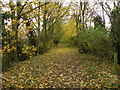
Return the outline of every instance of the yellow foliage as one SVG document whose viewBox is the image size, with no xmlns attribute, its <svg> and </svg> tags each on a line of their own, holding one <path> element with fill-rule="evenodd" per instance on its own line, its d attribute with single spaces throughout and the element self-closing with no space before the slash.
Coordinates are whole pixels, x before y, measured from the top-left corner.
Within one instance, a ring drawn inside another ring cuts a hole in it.
<svg viewBox="0 0 120 90">
<path fill-rule="evenodd" d="M 16 47 L 13 47 L 10 49 L 15 50 L 16 50 Z"/>
<path fill-rule="evenodd" d="M 8 37 L 4 36 L 3 39 L 6 39 Z"/>
<path fill-rule="evenodd" d="M 9 3 L 10 6 L 14 6 L 14 3 L 12 2 Z"/>
<path fill-rule="evenodd" d="M 8 14 L 10 14 L 10 11 L 5 12 Z"/>
<path fill-rule="evenodd" d="M 35 12 L 39 12 L 39 9 L 36 9 Z"/>
<path fill-rule="evenodd" d="M 25 50 L 21 52 L 24 54 L 29 53 Z"/>
<path fill-rule="evenodd" d="M 15 36 L 16 35 L 15 31 L 10 31 L 9 35 L 10 33 L 10 36 Z"/>
<path fill-rule="evenodd" d="M 7 44 L 7 42 L 4 42 L 4 44 Z"/>
<path fill-rule="evenodd" d="M 29 25 L 28 30 L 30 30 L 34 27 L 32 26 L 30 26 Z"/>
<path fill-rule="evenodd" d="M 9 53 L 11 50 L 12 49 L 8 49 L 7 52 Z"/>
<path fill-rule="evenodd" d="M 18 10 L 20 8 L 16 6 L 15 5 L 14 10 Z"/>
<path fill-rule="evenodd" d="M 76 37 L 77 35 L 76 29 L 76 25 L 74 19 L 71 19 L 63 26 L 64 34 L 62 38 L 63 41 L 67 41 L 72 37 Z"/>
<path fill-rule="evenodd" d="M 25 24 L 29 21 L 27 20 L 26 20 L 22 23 Z"/>
<path fill-rule="evenodd" d="M 32 51 L 36 51 L 36 48 L 32 48 Z"/>
<path fill-rule="evenodd" d="M 17 40 L 12 40 L 11 43 L 15 43 L 16 41 Z"/>
<path fill-rule="evenodd" d="M 8 28 L 11 29 L 12 27 L 12 25 L 9 25 Z"/>
<path fill-rule="evenodd" d="M 16 11 L 14 10 L 11 11 L 12 13 Z"/>
<path fill-rule="evenodd" d="M 3 53 L 11 47 L 8 45 L 7 45 L 3 47 L 2 51 Z"/>
<path fill-rule="evenodd" d="M 28 46 L 24 45 L 23 49 L 22 47 L 22 52 L 23 54 L 27 54 L 28 56 L 32 56 L 36 50 L 37 49 L 33 46 Z"/>
<path fill-rule="evenodd" d="M 16 24 L 18 21 L 14 19 L 12 21 L 13 24 Z"/>
<path fill-rule="evenodd" d="M 7 51 L 8 53 L 12 51 L 16 51 L 16 48 L 14 47 L 10 48 L 10 45 L 7 45 L 3 47 L 2 51 L 3 53 Z"/>
<path fill-rule="evenodd" d="M 36 23 L 32 22 L 31 25 L 32 26 Z"/>
</svg>

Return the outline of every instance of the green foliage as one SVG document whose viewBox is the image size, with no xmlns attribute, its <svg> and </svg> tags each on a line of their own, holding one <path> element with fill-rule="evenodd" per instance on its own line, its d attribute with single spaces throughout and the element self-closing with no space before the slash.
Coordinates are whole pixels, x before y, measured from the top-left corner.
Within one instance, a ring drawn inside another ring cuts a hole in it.
<svg viewBox="0 0 120 90">
<path fill-rule="evenodd" d="M 107 57 L 111 58 L 112 54 L 112 50 L 110 37 L 109 36 L 107 32 L 104 28 L 102 30 L 98 28 L 96 29 L 94 29 L 86 31 L 81 31 L 79 35 L 78 46 L 79 44 L 79 51 L 82 52 L 86 53 L 90 53 L 97 56 L 103 57 Z"/>
<path fill-rule="evenodd" d="M 8 56 L 3 56 L 2 59 L 2 69 L 6 68 L 7 67 L 8 67 L 10 61 L 10 57 Z"/>
<path fill-rule="evenodd" d="M 4 68 L 8 66 L 10 61 L 11 63 L 13 60 L 13 55 L 15 51 L 16 53 L 16 48 L 11 46 L 12 45 L 8 44 L 8 42 L 4 42 L 3 46 L 4 44 L 4 47 L 2 47 L 2 67 L 4 67 Z"/>
<path fill-rule="evenodd" d="M 114 53 L 114 68 L 115 74 L 118 74 L 118 61 L 117 56 L 118 58 L 117 53 Z"/>
<path fill-rule="evenodd" d="M 111 30 L 110 34 L 111 34 L 112 41 L 114 49 L 116 49 L 113 51 L 118 53 L 118 64 L 120 64 L 120 6 L 118 2 L 117 6 L 115 6 L 111 13 L 111 28 L 112 26 Z"/>
<path fill-rule="evenodd" d="M 69 45 L 74 46 L 76 41 L 77 32 L 75 31 L 77 31 L 76 28 L 76 24 L 74 19 L 72 19 L 68 20 L 68 21 L 63 27 L 63 35 L 61 39 L 61 42 L 66 43 Z"/>
<path fill-rule="evenodd" d="M 106 27 L 105 26 L 104 22 L 103 22 L 101 17 L 100 16 L 96 16 L 96 18 L 95 16 L 93 22 L 94 20 L 94 24 L 95 28 L 100 27 L 98 26 L 102 27 Z"/>
<path fill-rule="evenodd" d="M 53 37 L 53 42 L 56 46 L 57 45 L 60 43 L 60 40 L 63 34 L 62 29 L 62 22 L 60 21 L 56 23 L 54 28 Z"/>
<path fill-rule="evenodd" d="M 49 49 L 53 47 L 54 47 L 55 44 L 54 44 L 53 40 L 52 40 L 48 42 L 47 47 Z"/>
<path fill-rule="evenodd" d="M 5 65 L 8 65 L 9 62 L 14 61 L 12 62 L 18 61 L 25 60 L 33 56 L 37 55 L 42 54 L 52 47 L 55 45 L 53 44 L 59 44 L 59 43 L 61 36 L 60 29 L 61 31 L 62 22 L 62 18 L 69 13 L 69 5 L 67 6 L 63 6 L 62 3 L 58 2 L 49 2 L 45 3 L 39 2 L 22 2 L 24 3 L 19 2 L 15 3 L 13 2 L 9 2 L 3 3 L 1 1 L 0 4 L 2 3 L 2 8 L 1 12 L 2 22 L 2 26 L 3 46 L 2 50 L 4 54 L 3 59 L 4 57 L 4 61 L 2 62 L 8 63 Z M 11 46 L 8 48 L 6 48 L 6 43 Z M 7 7 L 5 6 L 6 4 L 9 9 L 4 11 L 4 10 Z M 14 51 L 12 50 L 15 49 Z M 36 21 L 35 19 L 36 17 Z M 25 40 L 25 44 L 24 42 Z M 36 47 L 36 51 L 35 49 Z M 36 7 L 33 7 L 34 6 Z M 12 48 L 13 47 L 15 48 Z"/>
</svg>

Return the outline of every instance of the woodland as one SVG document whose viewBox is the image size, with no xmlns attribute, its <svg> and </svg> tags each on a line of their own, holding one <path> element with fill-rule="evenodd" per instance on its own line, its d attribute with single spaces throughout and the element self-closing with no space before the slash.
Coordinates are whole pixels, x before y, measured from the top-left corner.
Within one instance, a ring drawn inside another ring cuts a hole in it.
<svg viewBox="0 0 120 90">
<path fill-rule="evenodd" d="M 80 89 L 84 88 L 96 90 L 100 89 L 102 90 L 111 89 L 116 90 L 120 88 L 120 27 L 120 1 L 100 2 L 93 2 L 78 0 L 75 2 L 66 2 L 66 0 L 52 1 L 47 0 L 44 2 L 36 1 L 32 1 L 27 0 L 23 2 L 11 0 L 9 1 L 0 1 L 0 21 L 1 35 L 0 39 L 2 40 L 1 44 L 0 57 L 2 57 L 1 63 L 2 73 L 2 77 L 0 76 L 2 80 L 2 88 L 18 89 L 19 88 L 59 88 L 64 89 L 69 88 L 73 89 L 77 88 Z"/>
</svg>

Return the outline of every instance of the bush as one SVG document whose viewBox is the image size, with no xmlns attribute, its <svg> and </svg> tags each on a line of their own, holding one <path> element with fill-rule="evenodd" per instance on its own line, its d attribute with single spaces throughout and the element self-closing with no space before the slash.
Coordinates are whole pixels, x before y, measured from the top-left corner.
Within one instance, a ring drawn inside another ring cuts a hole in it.
<svg viewBox="0 0 120 90">
<path fill-rule="evenodd" d="M 47 48 L 49 49 L 55 46 L 54 42 L 55 41 L 51 40 L 47 43 Z"/>
<path fill-rule="evenodd" d="M 111 58 L 112 56 L 112 50 L 111 41 L 107 31 L 105 29 L 99 30 L 101 29 L 91 29 L 93 30 L 82 31 L 80 32 L 78 42 L 79 51 L 82 53 L 90 53 L 97 56 L 103 57 L 107 57 Z"/>
<path fill-rule="evenodd" d="M 1 54 L 2 60 L 2 67 L 7 67 L 9 63 L 9 62 L 13 61 L 13 55 L 15 51 L 16 53 L 16 48 L 11 46 L 11 45 L 6 42 L 5 42 L 4 46 L 2 48 L 2 56 Z"/>
<path fill-rule="evenodd" d="M 22 49 L 22 54 L 20 54 L 21 58 L 21 60 L 29 59 L 31 57 L 35 55 L 36 48 L 34 46 L 30 46 L 24 45 Z"/>
<path fill-rule="evenodd" d="M 76 37 L 74 36 L 75 37 L 70 37 L 67 43 L 68 43 L 69 46 L 74 46 L 72 47 L 76 46 Z"/>
</svg>

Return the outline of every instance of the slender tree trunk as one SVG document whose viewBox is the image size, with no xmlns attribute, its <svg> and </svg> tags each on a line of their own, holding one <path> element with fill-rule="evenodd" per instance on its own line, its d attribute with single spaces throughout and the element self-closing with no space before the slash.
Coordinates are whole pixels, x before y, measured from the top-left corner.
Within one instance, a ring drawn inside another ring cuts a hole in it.
<svg viewBox="0 0 120 90">
<path fill-rule="evenodd" d="M 17 21 L 16 20 L 18 19 L 16 15 L 15 17 L 15 12 L 13 8 L 14 8 L 14 6 L 10 6 L 12 13 L 11 12 L 12 16 L 11 18 L 12 22 L 12 29 L 15 33 L 15 36 L 13 36 L 13 40 L 15 40 L 15 43 L 13 45 L 16 49 L 16 51 L 14 51 L 13 56 L 13 60 L 18 61 L 17 46 L 17 40 L 18 42 L 17 35 L 17 29 L 18 25 L 17 27 L 18 24 L 16 23 L 14 24 L 13 20 Z M 11 2 L 10 1 L 10 3 L 11 3 Z M 13 13 L 13 11 L 14 11 L 14 12 Z"/>
<path fill-rule="evenodd" d="M 19 45 L 18 38 L 18 28 L 20 24 L 19 24 L 18 20 L 20 20 L 19 9 L 15 10 L 17 11 L 15 13 L 14 6 L 10 6 L 12 13 L 12 18 L 11 16 L 12 24 L 12 29 L 15 33 L 14 37 L 13 35 L 13 40 L 15 40 L 14 44 L 13 45 L 16 49 L 16 51 L 14 51 L 13 58 L 13 60 L 18 61 L 18 43 Z M 20 8 L 21 3 L 20 5 L 20 2 L 16 2 L 18 8 L 19 6 Z M 13 21 L 14 19 L 16 22 L 15 24 Z M 14 11 L 14 12 L 13 13 L 13 11 Z"/>
<path fill-rule="evenodd" d="M 17 13 L 15 17 L 15 21 L 18 21 L 14 24 L 14 28 L 15 34 L 14 39 L 17 41 L 13 44 L 15 44 L 16 51 L 15 52 L 14 60 L 17 61 L 18 61 L 18 43 L 19 45 L 18 38 L 18 30 L 19 24 L 18 20 L 20 20 L 19 12 L 19 8 L 16 12 Z M 17 7 L 20 7 L 20 2 L 17 2 Z"/>
<path fill-rule="evenodd" d="M 85 2 L 83 3 L 84 5 L 82 12 L 82 20 L 83 18 L 82 22 L 82 26 L 83 32 L 85 30 L 84 26 L 85 24 L 84 23 L 84 19 L 85 7 Z"/>
<path fill-rule="evenodd" d="M 46 36 L 47 29 L 47 25 L 46 20 L 47 22 L 46 17 L 46 11 L 47 13 L 46 8 L 46 3 L 44 7 L 45 9 L 43 19 L 43 51 L 46 51 L 46 43 L 47 39 L 46 41 L 47 37 L 46 39 L 47 35 Z"/>
<path fill-rule="evenodd" d="M 104 26 L 102 27 L 105 27 L 105 19 L 103 6 L 103 2 L 101 3 L 102 9 L 102 11 L 103 23 Z"/>
<path fill-rule="evenodd" d="M 78 38 L 79 28 L 79 24 L 77 19 L 76 21 L 76 25 L 77 35 L 77 40 Z"/>
<path fill-rule="evenodd" d="M 37 9 L 39 9 L 38 16 L 38 34 L 37 47 L 37 54 L 40 54 L 40 7 Z M 39 4 L 40 6 L 40 1 Z"/>
<path fill-rule="evenodd" d="M 118 64 L 120 64 L 120 41 L 117 48 L 118 56 Z"/>
</svg>

